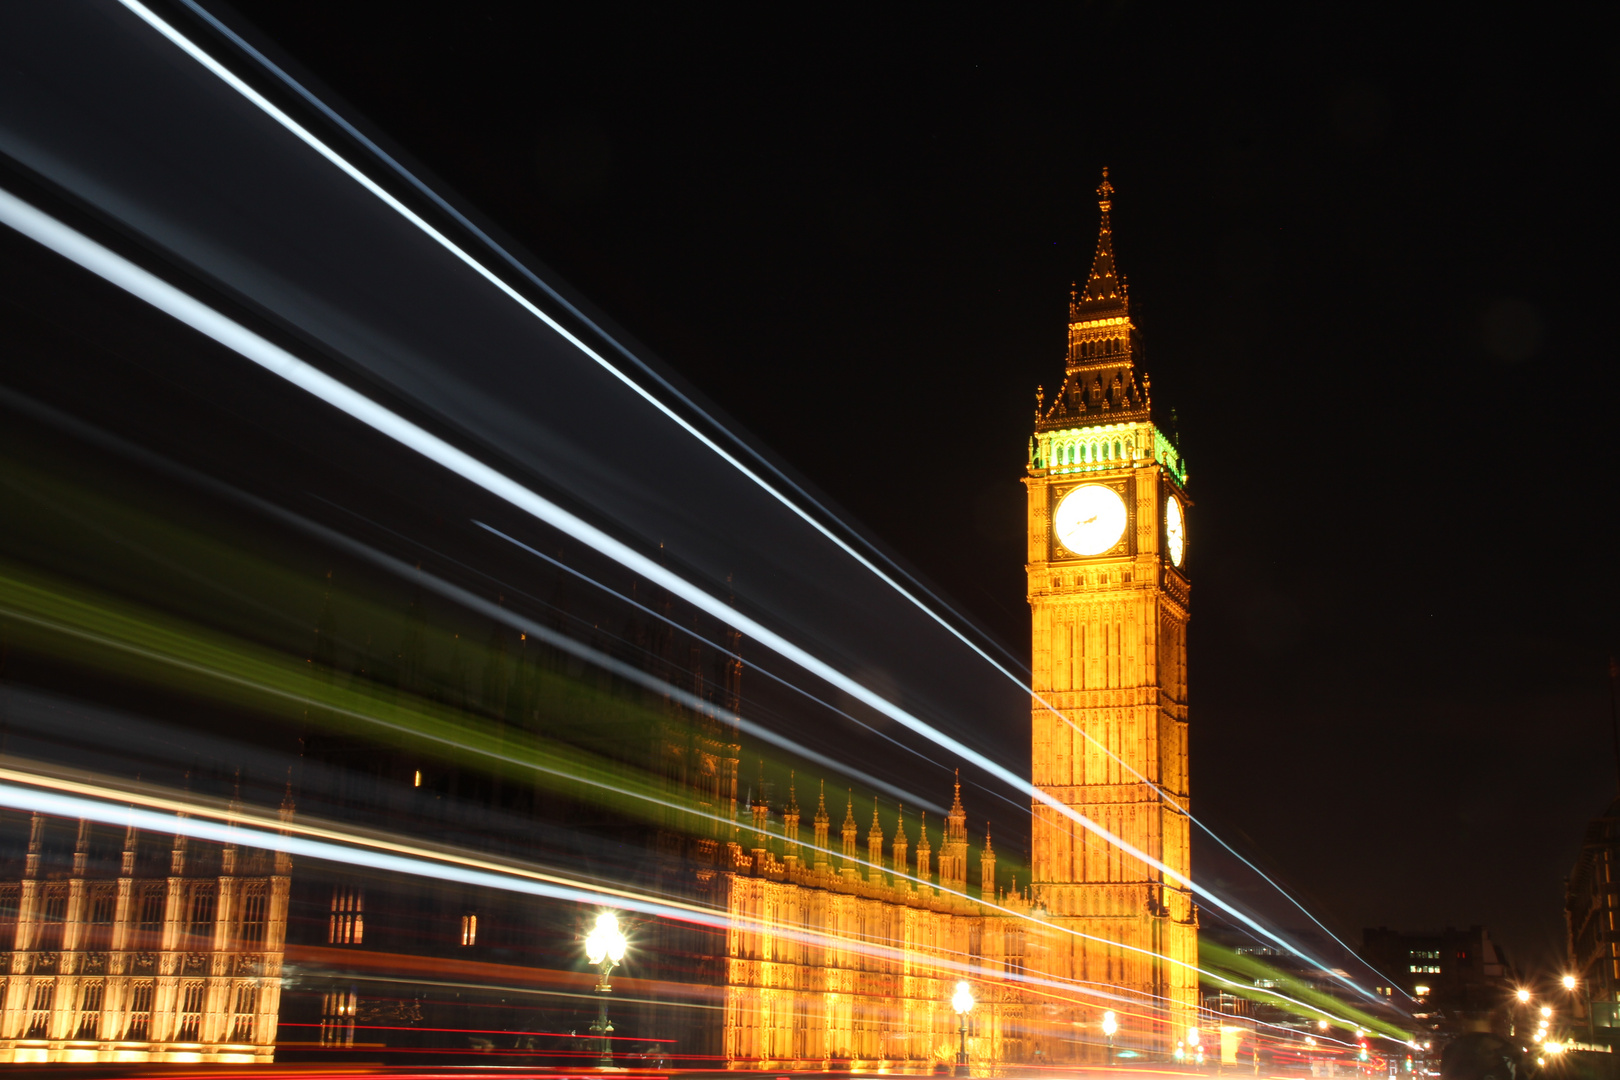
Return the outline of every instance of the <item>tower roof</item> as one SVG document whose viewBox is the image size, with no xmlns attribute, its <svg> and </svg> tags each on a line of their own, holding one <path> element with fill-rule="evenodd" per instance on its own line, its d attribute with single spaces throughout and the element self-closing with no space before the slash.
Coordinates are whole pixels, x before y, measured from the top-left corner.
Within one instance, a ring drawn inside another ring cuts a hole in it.
<svg viewBox="0 0 1620 1080">
<path fill-rule="evenodd" d="M 1097 191 L 1101 215 L 1098 242 L 1091 271 L 1083 287 L 1078 286 L 1071 292 L 1070 321 L 1074 322 L 1125 314 L 1129 306 L 1124 285 L 1117 272 L 1112 242 L 1111 219 L 1111 206 L 1113 191 L 1106 165 L 1102 171 L 1102 179 Z"/>
<path fill-rule="evenodd" d="M 1069 310 L 1069 344 L 1064 380 L 1050 400 L 1037 391 L 1036 432 L 1079 426 L 1148 420 L 1151 412 L 1150 390 L 1144 374 L 1139 377 L 1136 366 L 1139 343 L 1129 316 L 1127 287 L 1116 266 L 1111 224 L 1112 188 L 1105 166 L 1097 192 L 1100 215 L 1098 243 L 1091 271 L 1083 286 L 1077 283 L 1071 290 Z"/>
</svg>

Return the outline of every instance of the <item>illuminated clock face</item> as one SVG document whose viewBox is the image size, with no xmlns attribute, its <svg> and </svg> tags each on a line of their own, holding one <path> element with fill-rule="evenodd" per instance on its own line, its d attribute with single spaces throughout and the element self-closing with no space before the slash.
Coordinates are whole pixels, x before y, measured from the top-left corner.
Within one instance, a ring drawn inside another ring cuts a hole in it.
<svg viewBox="0 0 1620 1080">
<path fill-rule="evenodd" d="M 1179 501 L 1173 495 L 1167 498 L 1165 513 L 1165 529 L 1168 553 L 1173 566 L 1180 567 L 1183 561 L 1186 545 L 1185 525 Z"/>
<path fill-rule="evenodd" d="M 1127 511 L 1124 501 L 1113 489 L 1101 485 L 1089 484 L 1074 488 L 1061 499 L 1054 515 L 1054 533 L 1059 542 L 1070 551 L 1079 556 L 1094 556 L 1112 549 L 1123 535 L 1127 524 Z"/>
</svg>

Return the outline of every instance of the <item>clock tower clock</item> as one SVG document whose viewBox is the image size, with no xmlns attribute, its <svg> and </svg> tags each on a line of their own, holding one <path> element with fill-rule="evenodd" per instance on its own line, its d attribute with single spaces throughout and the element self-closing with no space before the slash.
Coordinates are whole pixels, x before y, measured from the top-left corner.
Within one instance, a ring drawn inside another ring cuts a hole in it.
<svg viewBox="0 0 1620 1080">
<path fill-rule="evenodd" d="M 1071 293 L 1065 379 L 1050 403 L 1039 394 L 1028 464 L 1028 596 L 1032 610 L 1032 780 L 1045 794 L 1186 878 L 1189 874 L 1186 630 L 1189 615 L 1187 470 L 1177 445 L 1153 420 L 1148 375 L 1138 372 L 1140 342 L 1114 261 L 1110 216 L 1113 191 L 1105 168 L 1100 188 L 1101 232 L 1090 277 Z M 1050 977 L 1129 995 L 1154 1022 L 1150 1040 L 1169 1052 L 1196 1022 L 1197 910 L 1189 893 L 1157 868 L 1100 838 L 1069 816 L 1038 800 L 1033 804 L 1032 857 L 1034 896 L 1050 923 L 1040 965 Z M 1075 1055 L 1055 1044 L 1043 1052 L 1052 1063 Z"/>
</svg>

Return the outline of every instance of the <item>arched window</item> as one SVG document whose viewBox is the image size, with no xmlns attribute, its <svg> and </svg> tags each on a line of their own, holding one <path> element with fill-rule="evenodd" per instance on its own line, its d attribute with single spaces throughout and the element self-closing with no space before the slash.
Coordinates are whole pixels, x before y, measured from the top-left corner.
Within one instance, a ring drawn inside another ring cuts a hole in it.
<svg viewBox="0 0 1620 1080">
<path fill-rule="evenodd" d="M 1100 448 L 1100 460 L 1108 460 L 1110 456 L 1109 451 L 1109 444 L 1105 439 Z"/>
<path fill-rule="evenodd" d="M 1117 459 L 1123 457 L 1122 448 L 1121 444 L 1117 439 L 1114 444 L 1114 457 Z"/>
</svg>

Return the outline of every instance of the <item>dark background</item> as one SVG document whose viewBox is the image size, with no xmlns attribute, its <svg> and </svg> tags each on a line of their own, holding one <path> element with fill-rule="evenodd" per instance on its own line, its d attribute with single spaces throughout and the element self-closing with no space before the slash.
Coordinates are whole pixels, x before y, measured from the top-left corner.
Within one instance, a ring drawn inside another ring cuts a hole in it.
<svg viewBox="0 0 1620 1080">
<path fill-rule="evenodd" d="M 739 8 L 715 14 L 588 5 L 330 5 L 241 1 L 233 18 L 509 233 L 939 583 L 1013 648 L 1027 651 L 1021 475 L 1036 385 L 1060 381 L 1068 283 L 1086 273 L 1095 244 L 1097 171 L 1111 167 L 1117 255 L 1129 282 L 1162 423 L 1173 407 L 1190 467 L 1194 808 L 1355 940 L 1362 925 L 1487 924 L 1525 967 L 1562 956 L 1561 886 L 1585 824 L 1615 793 L 1605 661 L 1615 647 L 1612 198 L 1599 164 L 1616 128 L 1612 37 L 1558 7 L 1173 12 L 1142 4 L 1081 4 L 1023 17 L 955 7 L 880 18 L 861 8 L 811 14 Z M 1225 875 L 1225 864 L 1200 850 L 1200 873 Z M 900 463 L 924 444 L 927 467 Z"/>
</svg>

